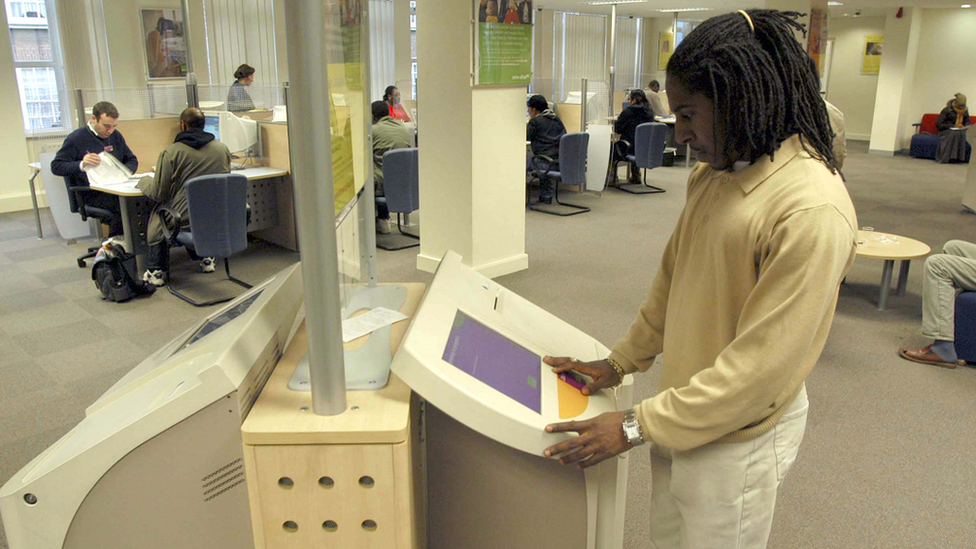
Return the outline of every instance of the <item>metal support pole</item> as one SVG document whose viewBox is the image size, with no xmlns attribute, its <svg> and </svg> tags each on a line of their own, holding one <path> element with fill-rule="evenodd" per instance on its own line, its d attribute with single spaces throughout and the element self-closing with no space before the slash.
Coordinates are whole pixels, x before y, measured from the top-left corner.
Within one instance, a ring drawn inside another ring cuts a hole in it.
<svg viewBox="0 0 976 549">
<path fill-rule="evenodd" d="M 367 172 L 363 192 L 360 193 L 360 201 L 358 209 L 361 214 L 359 220 L 360 224 L 361 240 L 361 274 L 366 279 L 369 288 L 374 288 L 378 281 L 376 257 L 375 190 L 373 182 L 374 162 L 367 162 Z M 362 56 L 362 62 L 364 66 L 364 90 L 371 90 L 371 62 L 370 55 Z M 372 150 L 372 124 L 368 124 L 362 145 L 364 150 Z M 370 29 L 368 3 L 363 2 L 362 29 Z M 363 93 L 363 107 L 365 115 L 371 120 L 371 104 L 369 94 Z M 362 35 L 362 52 L 370 52 L 370 33 L 365 31 Z"/>
<path fill-rule="evenodd" d="M 588 78 L 581 78 L 581 124 L 580 131 L 585 133 L 587 126 L 587 111 L 588 103 L 587 99 L 588 89 Z"/>
<path fill-rule="evenodd" d="M 181 0 L 181 11 L 184 28 L 183 37 L 186 50 L 186 62 L 188 75 L 194 72 L 191 42 L 191 33 L 188 27 L 188 23 L 190 20 L 188 10 L 188 0 Z M 189 105 L 193 107 L 198 105 Z"/>
<path fill-rule="evenodd" d="M 299 234 L 302 242 L 301 250 L 313 409 L 318 415 L 338 415 L 346 410 L 346 386 L 341 328 L 341 305 L 339 288 L 330 125 L 330 95 L 325 54 L 331 37 L 324 30 L 330 25 L 323 2 L 291 2 L 285 14 L 286 20 L 288 57 L 291 74 L 302 75 L 290 85 L 288 115 L 292 162 L 291 169 L 297 197 Z"/>
<path fill-rule="evenodd" d="M 80 128 L 85 127 L 88 121 L 88 117 L 85 110 L 84 105 L 83 93 L 81 89 L 74 89 L 75 103 L 75 108 L 78 126 L 76 127 Z"/>
<path fill-rule="evenodd" d="M 610 55 L 609 88 L 609 97 L 610 115 L 614 114 L 615 69 L 616 55 L 616 18 L 617 8 L 616 4 L 611 4 L 610 47 Z"/>
<path fill-rule="evenodd" d="M 199 100 L 197 80 L 195 73 L 189 72 L 186 77 L 186 88 L 187 108 L 192 107 L 199 108 Z"/>
</svg>

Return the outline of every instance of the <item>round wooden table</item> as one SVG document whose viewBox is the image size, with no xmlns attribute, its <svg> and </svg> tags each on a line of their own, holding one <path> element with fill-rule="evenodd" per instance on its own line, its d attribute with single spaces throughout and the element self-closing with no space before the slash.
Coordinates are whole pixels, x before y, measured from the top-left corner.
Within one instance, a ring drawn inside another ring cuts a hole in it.
<svg viewBox="0 0 976 549">
<path fill-rule="evenodd" d="M 892 234 L 872 231 L 858 231 L 858 239 L 857 256 L 884 260 L 878 310 L 885 310 L 889 293 L 894 263 L 897 259 L 901 262 L 896 291 L 896 295 L 904 295 L 906 287 L 910 263 L 912 259 L 923 257 L 929 254 L 931 249 L 927 244 L 910 238 Z"/>
</svg>

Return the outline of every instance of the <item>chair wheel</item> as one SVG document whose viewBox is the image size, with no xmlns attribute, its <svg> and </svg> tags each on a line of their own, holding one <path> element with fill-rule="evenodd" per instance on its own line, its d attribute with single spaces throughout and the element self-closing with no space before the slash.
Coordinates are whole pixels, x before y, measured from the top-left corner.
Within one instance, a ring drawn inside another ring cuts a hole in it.
<svg viewBox="0 0 976 549">
<path fill-rule="evenodd" d="M 86 262 L 82 259 L 77 259 L 77 263 L 79 268 L 85 268 L 86 266 Z"/>
</svg>

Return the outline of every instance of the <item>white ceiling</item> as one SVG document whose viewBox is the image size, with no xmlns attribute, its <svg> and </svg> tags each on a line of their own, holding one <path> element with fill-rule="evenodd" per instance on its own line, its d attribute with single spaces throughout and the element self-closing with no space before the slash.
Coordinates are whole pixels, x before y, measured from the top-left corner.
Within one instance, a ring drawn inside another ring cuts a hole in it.
<svg viewBox="0 0 976 549">
<path fill-rule="evenodd" d="M 711 11 L 693 12 L 685 12 L 679 15 L 682 19 L 703 20 L 713 15 L 738 10 L 765 6 L 765 1 L 749 0 L 648 0 L 647 2 L 632 4 L 621 4 L 617 6 L 617 15 L 632 15 L 646 17 L 674 17 L 672 12 L 663 13 L 657 10 L 679 7 L 707 7 Z M 839 0 L 845 5 L 829 8 L 831 17 L 853 16 L 855 11 L 861 11 L 862 16 L 880 16 L 887 8 L 908 7 L 903 0 Z M 608 14 L 611 10 L 610 6 L 590 6 L 579 0 L 534 0 L 534 7 L 539 8 L 574 12 Z M 915 0 L 911 6 L 927 8 L 958 8 L 965 0 L 953 1 L 949 0 Z"/>
</svg>

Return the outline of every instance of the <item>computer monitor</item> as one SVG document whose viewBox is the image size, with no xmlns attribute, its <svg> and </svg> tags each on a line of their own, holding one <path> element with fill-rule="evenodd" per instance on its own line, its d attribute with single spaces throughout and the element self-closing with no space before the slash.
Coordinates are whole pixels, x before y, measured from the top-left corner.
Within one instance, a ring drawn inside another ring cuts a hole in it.
<svg viewBox="0 0 976 549">
<path fill-rule="evenodd" d="M 216 140 L 220 141 L 219 121 L 219 117 L 216 112 L 212 114 L 205 114 L 205 123 L 204 132 L 210 133 L 214 135 Z"/>
<path fill-rule="evenodd" d="M 220 112 L 218 116 L 219 120 L 219 135 L 218 139 L 228 147 L 232 153 L 247 151 L 257 143 L 258 137 L 257 121 L 241 118 L 229 112 Z"/>
</svg>

